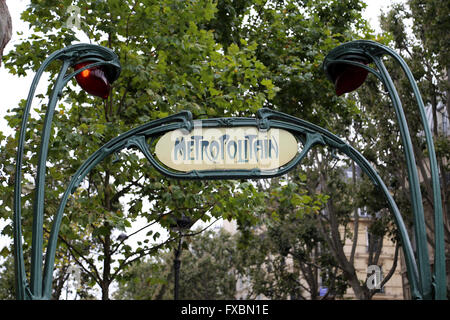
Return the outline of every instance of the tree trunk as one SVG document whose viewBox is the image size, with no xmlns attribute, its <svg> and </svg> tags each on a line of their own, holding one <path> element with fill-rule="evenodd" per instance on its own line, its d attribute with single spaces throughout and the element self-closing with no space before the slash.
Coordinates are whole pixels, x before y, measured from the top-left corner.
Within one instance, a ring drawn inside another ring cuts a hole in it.
<svg viewBox="0 0 450 320">
<path fill-rule="evenodd" d="M 354 292 L 357 299 L 364 300 L 370 299 L 369 292 L 365 286 L 361 284 L 358 278 L 353 264 L 351 264 L 344 253 L 343 244 L 340 239 L 339 224 L 336 215 L 334 204 L 332 196 L 328 201 L 326 205 L 328 213 L 330 230 L 330 235 L 321 224 L 319 230 L 328 243 L 332 254 L 343 271 L 344 275 Z M 321 173 L 320 178 L 322 190 L 325 194 L 330 194 L 327 187 L 326 173 L 324 169 L 320 168 Z"/>
<path fill-rule="evenodd" d="M 366 300 L 370 299 L 369 292 L 366 287 L 362 286 L 360 282 L 357 277 L 356 273 L 353 268 L 353 272 L 349 273 L 345 270 L 344 269 L 344 273 L 349 283 L 352 288 L 355 295 L 358 300 Z"/>
<path fill-rule="evenodd" d="M 103 282 L 101 286 L 102 294 L 102 300 L 109 300 L 109 283 L 105 282 Z"/>
<path fill-rule="evenodd" d="M 103 225 L 108 229 L 108 233 L 104 236 L 103 243 L 103 252 L 104 256 L 103 267 L 103 278 L 101 287 L 102 289 L 102 300 L 109 300 L 109 287 L 111 283 L 111 229 L 107 221 Z M 105 191 L 104 195 L 105 199 L 105 205 L 106 210 L 111 211 L 111 202 L 112 194 L 111 196 L 110 176 L 110 172 L 106 170 L 104 183 Z"/>
<path fill-rule="evenodd" d="M 12 24 L 11 19 L 7 5 L 5 0 L 0 0 L 0 67 L 1 65 L 1 60 L 3 55 L 3 51 L 6 45 L 9 41 L 11 39 L 12 31 Z"/>
</svg>

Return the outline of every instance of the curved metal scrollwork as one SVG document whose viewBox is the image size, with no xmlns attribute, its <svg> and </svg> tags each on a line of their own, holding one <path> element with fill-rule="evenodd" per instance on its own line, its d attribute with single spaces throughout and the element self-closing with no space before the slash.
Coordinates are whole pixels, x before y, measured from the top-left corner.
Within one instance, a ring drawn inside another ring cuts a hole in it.
<svg viewBox="0 0 450 320">
<path fill-rule="evenodd" d="M 384 195 L 399 231 L 405 256 L 412 293 L 413 297 L 420 297 L 418 290 L 418 272 L 411 245 L 402 217 L 396 204 L 383 181 L 373 167 L 359 152 L 332 133 L 316 125 L 289 115 L 269 109 L 265 108 L 258 110 L 256 118 L 242 118 L 244 117 L 193 120 L 192 115 L 188 110 L 162 119 L 151 121 L 137 128 L 131 130 L 111 140 L 88 158 L 72 177 L 53 220 L 54 221 L 48 244 L 44 272 L 44 296 L 51 292 L 55 248 L 65 206 L 71 193 L 73 193 L 92 168 L 112 154 L 116 154 L 124 149 L 137 148 L 156 169 L 167 177 L 179 179 L 254 179 L 280 176 L 290 171 L 300 163 L 312 148 L 319 145 L 328 146 L 354 160 Z M 277 169 L 267 170 L 256 169 L 222 170 L 194 170 L 187 172 L 173 171 L 162 165 L 151 152 L 148 141 L 151 140 L 150 145 L 165 133 L 179 129 L 183 129 L 189 132 L 193 130 L 196 124 L 201 124 L 203 128 L 232 127 L 254 126 L 261 130 L 268 130 L 272 128 L 284 129 L 292 133 L 297 139 L 303 143 L 303 148 L 289 163 Z"/>
</svg>

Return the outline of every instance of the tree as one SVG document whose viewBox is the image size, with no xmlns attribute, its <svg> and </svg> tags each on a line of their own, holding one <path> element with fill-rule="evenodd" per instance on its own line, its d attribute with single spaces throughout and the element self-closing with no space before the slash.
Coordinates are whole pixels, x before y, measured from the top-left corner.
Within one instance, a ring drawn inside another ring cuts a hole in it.
<svg viewBox="0 0 450 320">
<path fill-rule="evenodd" d="M 411 69 L 420 89 L 429 117 L 429 124 L 432 130 L 440 174 L 441 192 L 444 217 L 444 231 L 446 254 L 448 256 L 450 234 L 449 213 L 449 183 L 448 179 L 450 148 L 448 133 L 445 125 L 448 121 L 450 100 L 449 96 L 448 63 L 448 34 L 444 30 L 450 26 L 449 6 L 439 1 L 428 1 L 412 0 L 403 5 L 394 5 L 391 10 L 380 17 L 382 28 L 386 36 L 387 44 L 399 51 Z M 377 94 L 379 87 L 371 82 L 368 92 L 362 89 L 359 97 L 367 106 L 376 101 L 379 108 L 367 108 L 368 118 L 372 119 L 373 127 L 370 126 L 373 140 L 370 147 L 381 165 L 380 171 L 389 183 L 396 188 L 396 201 L 401 205 L 401 209 L 407 218 L 411 218 L 411 213 L 405 164 L 399 144 L 391 143 L 399 140 L 398 129 L 390 120 L 395 118 L 386 95 Z M 404 107 L 413 144 L 416 161 L 421 179 L 421 186 L 424 196 L 425 220 L 428 240 L 430 248 L 434 248 L 434 204 L 427 150 L 419 113 L 410 85 L 398 66 L 388 59 L 386 64 L 397 87 Z M 406 19 L 410 19 L 411 29 L 406 22 Z"/>
<path fill-rule="evenodd" d="M 236 291 L 236 285 L 237 277 L 235 269 L 237 248 L 235 239 L 226 232 L 206 231 L 200 234 L 186 236 L 181 256 L 180 280 L 179 289 L 180 299 L 197 300 L 209 300 L 234 299 Z M 166 251 L 154 256 L 151 260 L 134 264 L 124 275 L 119 285 L 119 289 L 114 298 L 119 299 L 173 299 L 173 251 Z"/>
<path fill-rule="evenodd" d="M 359 136 L 353 140 L 352 130 L 359 122 L 354 120 L 364 116 L 364 112 L 359 109 L 360 105 L 349 95 L 349 99 L 336 97 L 329 83 L 318 66 L 322 64 L 325 54 L 339 44 L 357 38 L 374 39 L 367 24 L 361 18 L 360 10 L 365 6 L 357 1 L 306 2 L 300 1 L 262 1 L 253 6 L 254 14 L 249 16 L 249 23 L 244 29 L 248 38 L 258 42 L 258 57 L 273 74 L 271 85 L 280 89 L 268 102 L 268 106 L 309 121 L 347 138 L 348 142 L 357 149 L 365 147 L 364 137 Z M 352 257 L 346 257 L 343 252 L 343 244 L 339 228 L 343 226 L 347 229 L 356 209 L 356 203 L 361 204 L 360 198 L 353 199 L 347 192 L 352 191 L 352 195 L 358 194 L 348 187 L 340 188 L 349 184 L 336 174 L 332 174 L 334 167 L 339 168 L 334 161 L 335 156 L 332 150 L 322 150 L 309 161 L 304 162 L 313 167 L 306 171 L 306 180 L 311 181 L 308 196 L 313 197 L 319 193 L 330 198 L 327 204 L 330 220 L 320 215 L 317 219 L 322 222 L 321 236 L 328 241 L 330 251 L 339 267 L 345 274 L 345 278 L 350 284 L 358 298 L 365 299 L 372 296 L 358 278 L 354 269 Z M 387 207 L 385 203 L 374 190 L 378 207 Z M 364 148 L 368 157 L 370 152 L 369 148 Z M 330 232 L 334 235 L 333 239 L 329 239 Z M 353 232 L 355 241 L 358 233 Z M 297 194 L 293 192 L 291 197 L 295 198 Z M 380 36 L 379 41 L 385 41 Z M 333 188 L 326 187 L 333 184 Z"/>
<path fill-rule="evenodd" d="M 347 287 L 340 274 L 338 267 L 317 227 L 316 216 L 320 214 L 328 198 L 322 194 L 309 194 L 305 184 L 306 175 L 300 173 L 297 178 L 289 177 L 282 179 L 272 179 L 266 187 L 266 209 L 262 214 L 256 229 L 254 227 L 249 242 L 242 249 L 239 261 L 236 267 L 242 279 L 248 279 L 250 285 L 244 297 L 249 298 L 255 298 L 262 295 L 270 299 L 319 299 L 319 292 L 321 284 L 329 289 L 326 298 L 341 297 Z"/>
<path fill-rule="evenodd" d="M 14 265 L 13 256 L 10 255 L 7 259 L 3 262 L 2 267 L 0 270 L 0 300 L 11 300 L 15 298 L 15 292 L 14 287 L 15 283 L 14 276 Z"/>
<path fill-rule="evenodd" d="M 6 0 L 1 0 L 0 3 L 0 66 L 1 64 L 1 59 L 3 55 L 3 51 L 7 43 L 8 43 L 11 38 L 12 32 L 12 24 L 11 19 L 8 8 L 6 4 Z"/>
<path fill-rule="evenodd" d="M 214 3 L 206 0 L 193 3 L 173 1 L 147 1 L 141 5 L 134 1 L 76 2 L 33 1 L 21 17 L 30 24 L 35 32 L 27 39 L 23 39 L 7 57 L 5 65 L 13 74 L 24 75 L 26 71 L 35 71 L 49 53 L 77 41 L 77 33 L 63 24 L 68 18 L 66 10 L 70 3 L 80 8 L 81 31 L 92 41 L 111 48 L 119 55 L 122 66 L 121 78 L 114 84 L 110 98 L 104 101 L 88 96 L 71 85 L 62 92 L 64 103 L 60 104 L 53 123 L 47 179 L 45 229 L 49 230 L 49 223 L 69 178 L 87 157 L 103 144 L 120 133 L 152 119 L 160 118 L 183 109 L 191 110 L 196 117 L 203 115 L 218 115 L 258 109 L 273 90 L 259 88 L 259 83 L 264 77 L 265 67 L 254 58 L 255 44 L 241 49 L 233 43 L 228 48 L 229 54 L 223 54 L 221 45 L 215 42 L 213 32 L 199 27 L 213 18 L 216 11 Z M 134 251 L 125 241 L 116 241 L 115 232 L 124 232 L 138 216 L 144 215 L 151 224 L 160 222 L 164 228 L 168 224 L 160 220 L 169 213 L 190 215 L 194 218 L 207 220 L 224 212 L 216 203 L 234 188 L 232 183 L 204 182 L 179 182 L 165 179 L 133 152 L 125 152 L 120 163 L 110 159 L 92 170 L 67 207 L 60 236 L 62 247 L 70 251 L 74 259 L 101 289 L 103 298 L 108 299 L 110 285 L 131 262 L 163 247 L 162 243 L 156 246 L 146 242 Z M 39 144 L 39 132 L 46 105 L 42 104 L 37 110 L 37 117 L 30 118 L 24 172 L 24 239 L 31 239 L 25 228 L 30 225 L 33 175 L 36 169 L 37 148 Z M 2 201 L 1 216 L 11 216 L 12 186 L 8 182 L 12 176 L 17 137 L 10 135 L 2 149 Z M 16 128 L 20 121 L 24 100 L 19 107 L 12 108 L 7 119 L 11 127 Z M 58 69 L 56 64 L 49 67 L 50 78 L 54 78 Z M 127 204 L 120 202 L 126 194 L 132 195 Z M 148 211 L 144 203 L 152 203 L 152 208 Z M 13 230 L 9 227 L 4 231 L 11 236 Z M 157 241 L 159 233 L 150 235 Z"/>
<path fill-rule="evenodd" d="M 6 58 L 5 65 L 11 73 L 22 76 L 28 71 L 35 71 L 50 52 L 79 41 L 79 33 L 65 24 L 69 16 L 68 5 L 80 7 L 80 31 L 89 41 L 109 47 L 118 54 L 122 65 L 121 77 L 113 84 L 112 93 L 106 101 L 91 97 L 71 84 L 64 91 L 54 122 L 49 153 L 46 198 L 46 230 L 68 179 L 90 154 L 112 138 L 123 132 L 153 119 L 161 118 L 182 110 L 190 110 L 195 118 L 229 116 L 252 116 L 260 107 L 267 106 L 303 118 L 335 132 L 342 132 L 352 124 L 351 119 L 360 113 L 352 100 L 335 97 L 321 67 L 325 54 L 342 42 L 361 37 L 370 38 L 370 31 L 359 13 L 364 5 L 356 0 L 334 1 L 217 1 L 204 0 L 192 2 L 170 0 L 158 1 L 33 1 L 21 17 L 33 27 L 33 35 L 23 39 Z M 153 237 L 135 250 L 116 234 L 124 231 L 139 217 L 145 217 L 148 223 L 142 231 L 157 223 L 168 229 L 171 223 L 164 217 L 186 215 L 194 219 L 208 220 L 221 217 L 238 220 L 240 230 L 245 231 L 256 223 L 263 193 L 253 188 L 251 183 L 208 181 L 192 182 L 166 179 L 131 150 L 118 155 L 119 161 L 107 160 L 93 170 L 74 194 L 67 208 L 60 236 L 61 250 L 69 250 L 72 258 L 90 278 L 90 283 L 101 288 L 103 300 L 110 298 L 110 286 L 133 263 L 164 248 L 176 239 L 174 233 L 163 242 L 158 233 L 149 233 L 147 237 Z M 42 103 L 30 120 L 24 172 L 24 230 L 31 225 L 31 207 L 40 128 L 46 105 Z M 1 150 L 1 217 L 11 216 L 13 166 L 17 136 L 7 136 Z M 13 129 L 19 125 L 24 104 L 23 100 L 19 106 L 12 108 L 7 120 Z M 56 64 L 49 67 L 50 78 L 54 79 L 59 68 Z M 320 178 L 316 170 L 308 178 Z M 24 239 L 30 239 L 30 232 L 24 231 Z M 9 226 L 4 232 L 11 235 L 13 230 Z M 348 216 L 352 210 L 342 213 Z"/>
</svg>

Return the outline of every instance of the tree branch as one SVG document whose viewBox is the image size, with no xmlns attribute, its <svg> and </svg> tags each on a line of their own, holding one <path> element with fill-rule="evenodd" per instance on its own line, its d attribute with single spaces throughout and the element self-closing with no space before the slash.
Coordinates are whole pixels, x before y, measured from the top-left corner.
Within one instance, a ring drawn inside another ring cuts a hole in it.
<svg viewBox="0 0 450 320">
<path fill-rule="evenodd" d="M 177 239 L 178 238 L 168 238 L 167 240 L 153 247 L 143 250 L 134 253 L 127 257 L 119 263 L 119 266 L 111 276 L 111 281 L 113 281 L 119 274 L 123 269 L 126 266 L 141 258 L 151 252 L 159 249 L 166 245 L 168 243 L 173 241 Z M 134 255 L 138 254 L 136 255 L 139 255 L 137 257 L 130 259 L 132 260 L 126 261 L 129 259 Z"/>
<path fill-rule="evenodd" d="M 145 229 L 153 225 L 161 220 L 161 218 L 171 213 L 172 211 L 171 212 L 164 214 L 160 215 L 156 220 L 150 223 L 134 232 L 129 234 L 126 238 L 120 241 L 113 250 L 112 253 L 112 254 L 116 253 L 118 249 L 126 240 L 140 232 Z"/>
<path fill-rule="evenodd" d="M 58 233 L 58 238 L 66 245 L 70 252 L 72 256 L 75 260 L 77 264 L 98 283 L 102 280 L 95 265 L 90 261 L 81 253 L 73 246 L 63 237 L 59 234 Z M 95 274 L 94 274 L 87 269 L 86 269 L 82 263 L 75 255 L 76 254 L 79 256 L 93 269 Z M 50 233 L 49 232 L 45 227 L 43 230 L 48 233 Z"/>
</svg>

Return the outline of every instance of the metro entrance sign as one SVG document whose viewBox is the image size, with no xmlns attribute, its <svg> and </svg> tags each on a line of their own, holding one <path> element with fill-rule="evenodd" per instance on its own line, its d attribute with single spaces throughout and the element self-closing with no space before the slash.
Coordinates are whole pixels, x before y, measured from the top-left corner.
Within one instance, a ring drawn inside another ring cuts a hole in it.
<svg viewBox="0 0 450 320">
<path fill-rule="evenodd" d="M 292 160 L 297 153 L 298 143 L 294 136 L 288 131 L 280 129 L 273 129 L 262 131 L 255 127 L 221 128 L 206 128 L 196 127 L 190 132 L 179 130 L 169 132 L 160 138 L 155 148 L 156 157 L 165 165 L 175 170 L 187 172 L 194 170 L 256 169 L 267 170 L 277 169 Z"/>
<path fill-rule="evenodd" d="M 14 242 L 16 293 L 18 299 L 50 299 L 57 242 L 65 207 L 70 197 L 90 171 L 104 159 L 125 149 L 138 149 L 157 170 L 169 178 L 182 179 L 258 179 L 280 176 L 295 168 L 315 146 L 327 147 L 352 159 L 378 188 L 384 196 L 398 230 L 406 264 L 411 294 L 414 299 L 445 299 L 446 286 L 445 277 L 445 259 L 441 224 L 442 209 L 437 205 L 435 209 L 436 237 L 436 280 L 431 280 L 426 254 L 420 254 L 417 264 L 406 228 L 398 208 L 387 187 L 370 163 L 355 149 L 337 136 L 323 128 L 292 116 L 267 108 L 258 109 L 254 118 L 238 117 L 195 120 L 189 111 L 183 111 L 165 118 L 154 120 L 122 134 L 108 142 L 91 155 L 77 170 L 70 180 L 54 216 L 45 256 L 43 252 L 43 225 L 46 163 L 52 119 L 61 90 L 74 77 L 86 92 L 105 98 L 109 92 L 110 85 L 120 74 L 120 65 L 117 55 L 108 48 L 86 44 L 78 44 L 56 51 L 45 60 L 36 74 L 29 93 L 22 120 L 17 153 L 14 198 Z M 63 62 L 52 92 L 45 117 L 37 171 L 33 217 L 30 284 L 25 269 L 22 240 L 21 215 L 22 198 L 21 185 L 26 126 L 35 89 L 46 67 L 55 59 Z M 353 77 L 356 71 L 370 71 L 385 83 L 391 84 L 379 56 L 387 52 L 398 59 L 393 52 L 378 44 L 368 41 L 356 41 L 337 48 L 325 59 L 324 69 L 336 85 L 339 93 L 355 89 L 366 77 Z M 439 181 L 436 176 L 437 170 L 433 169 L 433 184 L 435 203 L 440 204 Z M 428 130 L 426 130 L 430 154 L 434 155 L 433 143 Z M 380 72 L 366 66 L 370 59 L 376 62 Z M 391 86 L 387 86 L 394 102 L 398 98 Z M 347 77 L 359 80 L 349 86 Z M 418 207 L 416 216 L 423 218 L 423 211 Z M 426 247 L 422 245 L 418 253 L 426 253 Z M 417 189 L 416 179 L 410 183 Z M 352 55 L 347 57 L 344 53 L 352 51 Z M 424 236 L 421 228 L 416 234 Z M 396 101 L 395 108 L 400 110 L 400 105 Z M 419 218 L 416 223 L 424 228 Z M 419 197 L 412 197 L 420 204 Z M 435 289 L 434 297 L 431 289 L 432 285 Z M 341 66 L 348 64 L 350 69 Z"/>
</svg>

